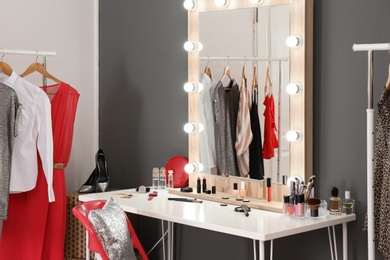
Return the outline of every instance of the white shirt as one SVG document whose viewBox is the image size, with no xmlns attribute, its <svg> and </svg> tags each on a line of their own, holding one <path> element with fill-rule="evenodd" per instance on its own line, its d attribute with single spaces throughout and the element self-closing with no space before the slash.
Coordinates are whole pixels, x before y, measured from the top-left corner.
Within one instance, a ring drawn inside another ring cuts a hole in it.
<svg viewBox="0 0 390 260">
<path fill-rule="evenodd" d="M 55 200 L 52 184 L 53 180 L 53 144 L 51 114 L 51 103 L 46 93 L 37 86 L 20 77 L 14 71 L 10 77 L 4 73 L 0 73 L 0 82 L 14 89 L 22 106 L 18 121 L 18 135 L 15 139 L 12 157 L 12 164 L 10 180 L 10 193 L 25 192 L 35 188 L 38 174 L 38 162 L 37 149 L 41 158 L 42 164 L 48 187 L 48 199 L 50 203 Z"/>
<path fill-rule="evenodd" d="M 200 113 L 199 114 L 199 122 L 204 125 L 204 130 L 199 133 L 200 151 L 200 161 L 204 167 L 204 172 L 211 173 L 212 169 L 216 167 L 216 152 L 214 130 L 214 117 L 212 101 L 211 94 L 214 90 L 216 84 L 210 78 L 207 74 L 203 73 L 201 76 L 201 82 L 204 87 L 203 91 L 199 92 L 200 105 L 199 106 Z"/>
</svg>

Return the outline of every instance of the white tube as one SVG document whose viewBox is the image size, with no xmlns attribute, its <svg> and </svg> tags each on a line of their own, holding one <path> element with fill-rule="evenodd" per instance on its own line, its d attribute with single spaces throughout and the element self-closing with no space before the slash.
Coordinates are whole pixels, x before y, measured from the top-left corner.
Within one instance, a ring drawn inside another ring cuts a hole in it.
<svg viewBox="0 0 390 260">
<path fill-rule="evenodd" d="M 29 55 L 46 56 L 56 56 L 56 52 L 54 51 L 48 51 L 30 50 L 19 50 L 1 49 L 0 47 L 0 55 L 4 54 L 5 55 L 9 54 L 22 55 Z"/>
<path fill-rule="evenodd" d="M 373 164 L 374 156 L 374 109 L 367 109 L 367 209 L 368 227 L 367 226 L 368 233 L 368 260 L 375 260 L 375 253 L 374 220 L 374 192 L 373 188 L 374 180 L 374 162 Z"/>
<path fill-rule="evenodd" d="M 390 43 L 377 43 L 375 44 L 353 44 L 353 51 L 380 51 L 389 50 L 390 48 Z"/>
</svg>

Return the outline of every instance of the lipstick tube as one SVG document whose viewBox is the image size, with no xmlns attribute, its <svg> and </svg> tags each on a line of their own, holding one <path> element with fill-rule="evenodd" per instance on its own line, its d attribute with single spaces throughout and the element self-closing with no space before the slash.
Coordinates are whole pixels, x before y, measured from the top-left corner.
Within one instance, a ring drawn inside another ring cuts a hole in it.
<svg viewBox="0 0 390 260">
<path fill-rule="evenodd" d="M 269 203 L 271 200 L 271 178 L 267 178 L 267 199 Z"/>
<path fill-rule="evenodd" d="M 197 179 L 197 193 L 201 193 L 201 181 L 199 176 Z"/>
</svg>

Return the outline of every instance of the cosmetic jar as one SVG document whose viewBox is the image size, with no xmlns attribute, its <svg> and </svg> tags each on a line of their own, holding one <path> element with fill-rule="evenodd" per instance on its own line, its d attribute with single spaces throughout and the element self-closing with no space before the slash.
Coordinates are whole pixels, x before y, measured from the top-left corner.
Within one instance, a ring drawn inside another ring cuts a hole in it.
<svg viewBox="0 0 390 260">
<path fill-rule="evenodd" d="M 288 212 L 288 208 L 290 195 L 284 195 L 283 198 L 283 215 L 287 215 L 289 214 Z"/>
</svg>

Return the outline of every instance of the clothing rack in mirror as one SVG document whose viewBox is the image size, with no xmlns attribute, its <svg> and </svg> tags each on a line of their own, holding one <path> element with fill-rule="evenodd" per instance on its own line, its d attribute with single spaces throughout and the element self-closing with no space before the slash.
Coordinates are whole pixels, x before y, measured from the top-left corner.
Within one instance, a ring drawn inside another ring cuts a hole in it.
<svg viewBox="0 0 390 260">
<path fill-rule="evenodd" d="M 206 61 L 210 60 L 217 61 L 287 61 L 290 59 L 282 57 L 270 58 L 260 58 L 256 57 L 236 56 L 202 56 L 198 58 L 200 59 L 198 60 Z"/>
<path fill-rule="evenodd" d="M 8 54 L 15 55 L 30 55 L 41 56 L 42 58 L 42 63 L 45 69 L 46 69 L 46 63 L 47 65 L 46 57 L 49 56 L 56 56 L 56 52 L 54 51 L 50 51 L 30 50 L 17 50 L 5 49 L 1 49 L 0 51 L 1 59 L 3 59 L 4 55 Z M 43 85 L 46 86 L 47 84 L 47 79 L 44 75 L 43 77 Z"/>
<path fill-rule="evenodd" d="M 374 218 L 374 187 L 373 189 L 374 181 L 374 148 L 375 144 L 374 137 L 374 123 L 373 94 L 374 89 L 373 78 L 374 78 L 373 71 L 373 51 L 390 51 L 390 43 L 377 43 L 373 44 L 353 44 L 353 51 L 367 51 L 368 57 L 368 67 L 367 88 L 368 98 L 367 119 L 367 215 L 368 223 L 367 227 L 368 237 L 368 260 L 375 260 L 375 241 Z"/>
</svg>

